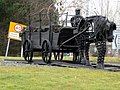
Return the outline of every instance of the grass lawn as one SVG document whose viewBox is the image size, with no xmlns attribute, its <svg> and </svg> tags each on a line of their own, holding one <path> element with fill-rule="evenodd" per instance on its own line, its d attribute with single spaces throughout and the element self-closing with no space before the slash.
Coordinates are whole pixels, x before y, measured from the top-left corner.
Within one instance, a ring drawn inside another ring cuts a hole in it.
<svg viewBox="0 0 120 90">
<path fill-rule="evenodd" d="M 0 66 L 0 90 L 120 90 L 120 72 L 113 72 L 102 70 L 97 70 L 81 68 L 77 69 L 78 68 L 62 68 L 47 66 L 21 66 L 16 67 L 14 66 Z M 24 59 L 19 57 L 2 57 L 1 55 L 0 60 L 9 59 L 17 60 Z M 105 59 L 109 62 L 111 62 L 111 60 L 115 62 L 120 62 L 120 59 L 118 58 L 112 58 L 108 57 Z M 64 59 L 68 60 L 72 60 L 72 57 L 64 57 Z M 96 61 L 96 59 L 95 57 L 91 57 L 92 61 Z M 33 59 L 40 59 L 40 57 L 36 57 Z"/>
<path fill-rule="evenodd" d="M 111 63 L 116 62 L 118 63 L 119 62 L 120 64 L 120 58 L 116 57 L 105 57 L 105 62 L 109 62 L 107 63 L 113 62 Z M 90 61 L 92 62 L 96 62 L 97 61 L 97 57 L 90 57 Z M 65 56 L 64 59 L 67 60 L 72 60 L 72 57 Z"/>
<path fill-rule="evenodd" d="M 117 63 L 115 62 L 120 63 L 120 58 L 116 57 L 105 57 L 105 62 L 112 63 Z M 91 61 L 96 62 L 97 61 L 97 57 L 90 57 L 90 59 Z"/>
<path fill-rule="evenodd" d="M 80 69 L 74 68 L 58 68 L 46 66 L 41 67 L 41 66 L 36 67 L 36 66 L 18 67 L 10 66 L 0 66 L 0 90 L 120 90 L 120 72 L 113 72 L 101 70 L 94 70 L 86 69 L 78 68 Z"/>
<path fill-rule="evenodd" d="M 119 62 L 120 64 L 120 58 L 116 57 L 105 57 L 105 62 L 117 62 L 118 63 Z M 22 57 L 8 57 L 0 56 L 0 60 L 6 60 L 4 59 L 11 60 L 24 60 L 24 58 Z M 90 61 L 92 62 L 96 62 L 97 61 L 97 57 L 90 57 Z M 72 57 L 70 56 L 64 56 L 63 60 L 72 60 Z M 33 60 L 37 60 L 35 59 L 39 60 L 43 58 L 40 57 L 34 57 Z M 54 60 L 54 57 L 51 58 Z"/>
<path fill-rule="evenodd" d="M 4 59 L 9 60 L 24 60 L 24 58 L 22 57 L 8 57 L 0 56 L 0 60 L 6 60 Z M 40 57 L 35 57 L 32 59 L 43 59 Z"/>
</svg>

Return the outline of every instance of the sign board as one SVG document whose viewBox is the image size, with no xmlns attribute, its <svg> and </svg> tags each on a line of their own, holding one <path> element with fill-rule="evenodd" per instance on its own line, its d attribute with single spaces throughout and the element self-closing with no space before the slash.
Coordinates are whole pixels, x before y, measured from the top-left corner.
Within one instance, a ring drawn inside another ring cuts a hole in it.
<svg viewBox="0 0 120 90">
<path fill-rule="evenodd" d="M 8 34 L 8 38 L 15 40 L 21 41 L 21 38 L 19 34 L 22 32 L 23 28 L 27 27 L 25 25 L 13 22 L 10 22 L 10 24 Z"/>
<path fill-rule="evenodd" d="M 114 38 L 112 44 L 112 49 L 120 49 L 120 30 L 114 30 L 113 32 Z"/>
</svg>

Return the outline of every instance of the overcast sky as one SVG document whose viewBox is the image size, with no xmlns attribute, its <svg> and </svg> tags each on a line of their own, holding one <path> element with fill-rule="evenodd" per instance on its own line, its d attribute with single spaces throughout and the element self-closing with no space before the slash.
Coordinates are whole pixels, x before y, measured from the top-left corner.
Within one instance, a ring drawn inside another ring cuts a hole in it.
<svg viewBox="0 0 120 90">
<path fill-rule="evenodd" d="M 70 14 L 74 14 L 75 9 L 78 8 L 82 9 L 81 12 L 82 16 L 87 17 L 85 16 L 97 15 L 95 14 L 100 15 L 107 16 L 110 20 L 114 21 L 118 24 L 120 24 L 120 0 L 63 0 L 61 0 L 66 2 L 64 4 L 65 12 L 68 12 Z M 80 2 L 82 1 L 82 3 Z"/>
</svg>

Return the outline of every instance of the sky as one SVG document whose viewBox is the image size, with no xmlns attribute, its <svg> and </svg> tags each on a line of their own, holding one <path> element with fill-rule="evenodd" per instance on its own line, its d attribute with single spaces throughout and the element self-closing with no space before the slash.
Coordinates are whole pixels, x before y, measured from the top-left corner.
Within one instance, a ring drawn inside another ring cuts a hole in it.
<svg viewBox="0 0 120 90">
<path fill-rule="evenodd" d="M 119 36 L 120 38 L 120 30 L 119 32 L 120 28 L 120 0 L 56 0 L 58 1 L 62 1 L 63 3 L 63 9 L 64 13 L 67 12 L 68 12 L 69 15 L 75 15 L 75 9 L 79 9 L 77 8 L 81 9 L 81 15 L 84 17 L 95 15 L 101 15 L 105 16 L 111 21 L 115 22 L 117 26 L 117 30 L 116 30 L 113 32 L 114 36 L 114 37 L 118 36 L 117 37 L 116 39 L 114 38 L 113 42 L 112 43 L 112 49 L 116 49 L 117 47 L 115 45 L 115 41 L 117 40 L 117 43 L 119 43 L 118 41 L 120 41 L 119 38 L 120 40 Z M 69 24 L 68 22 L 68 26 L 71 26 L 70 22 Z M 63 19 L 65 19 L 64 15 L 62 18 Z M 120 44 L 118 44 L 116 45 L 120 45 Z"/>
<path fill-rule="evenodd" d="M 110 21 L 114 21 L 114 22 L 118 24 L 116 25 L 120 25 L 120 16 L 119 18 L 120 14 L 120 0 L 61 0 L 63 2 L 63 4 L 64 12 L 68 12 L 68 13 L 73 15 L 75 14 L 75 10 L 76 8 L 80 8 L 81 10 L 81 14 L 83 17 L 95 15 L 102 15 L 108 17 L 109 20 L 110 18 Z M 59 0 L 57 0 L 59 1 L 61 1 Z"/>
</svg>

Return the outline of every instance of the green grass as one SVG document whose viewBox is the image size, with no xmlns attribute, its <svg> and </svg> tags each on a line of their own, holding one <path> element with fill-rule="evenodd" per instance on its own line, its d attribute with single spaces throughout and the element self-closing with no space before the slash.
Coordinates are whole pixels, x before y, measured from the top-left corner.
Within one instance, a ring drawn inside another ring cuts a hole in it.
<svg viewBox="0 0 120 90">
<path fill-rule="evenodd" d="M 115 62 L 120 63 L 120 58 L 116 57 L 105 57 L 105 62 L 109 62 L 107 63 L 111 62 L 109 63 L 113 62 L 111 63 L 117 63 Z M 91 61 L 95 62 L 97 59 L 97 57 L 90 57 L 90 61 Z"/>
<path fill-rule="evenodd" d="M 43 67 L 37 67 L 33 66 L 29 67 L 13 67 L 15 66 L 8 67 L 4 66 L 0 66 L 0 90 L 120 90 L 120 72 L 112 72 L 101 70 L 80 69 L 72 68 L 59 68 Z"/>
<path fill-rule="evenodd" d="M 103 70 L 99 70 L 80 68 L 57 68 L 49 66 L 25 66 L 20 67 L 19 65 L 18 67 L 12 66 L 0 66 L 0 90 L 120 90 L 120 72 L 112 72 Z M 13 59 L 18 60 L 22 58 L 18 57 L 7 57 L 7 59 Z M 6 57 L 0 57 L 1 61 L 2 60 L 6 59 Z M 64 59 L 71 59 L 71 57 L 64 57 Z M 93 60 L 93 62 L 95 58 L 91 57 Z M 106 59 L 111 59 L 110 57 Z M 116 61 L 116 58 L 115 59 Z"/>
<path fill-rule="evenodd" d="M 112 62 L 117 63 L 115 62 L 119 63 L 118 62 L 120 63 L 120 58 L 116 57 L 105 57 L 105 62 Z M 22 57 L 8 57 L 0 56 L 0 60 L 6 60 L 4 59 L 11 60 L 24 60 L 24 58 Z M 97 61 L 97 57 L 90 57 L 90 61 L 92 62 L 96 62 Z M 72 60 L 72 57 L 70 56 L 64 56 L 63 60 Z M 43 58 L 40 57 L 34 57 L 33 60 L 39 60 Z M 54 59 L 54 57 L 51 58 Z"/>
<path fill-rule="evenodd" d="M 118 63 L 119 62 L 120 64 L 120 58 L 116 57 L 105 57 L 105 62 L 111 63 L 115 62 L 113 63 Z M 97 61 L 97 57 L 90 57 L 90 61 L 92 62 L 96 62 Z M 64 60 L 72 60 L 72 57 L 64 56 Z"/>
<path fill-rule="evenodd" d="M 0 60 L 24 60 L 24 58 L 22 57 L 8 57 L 0 56 Z M 32 59 L 43 59 L 40 57 L 35 57 Z"/>
</svg>

